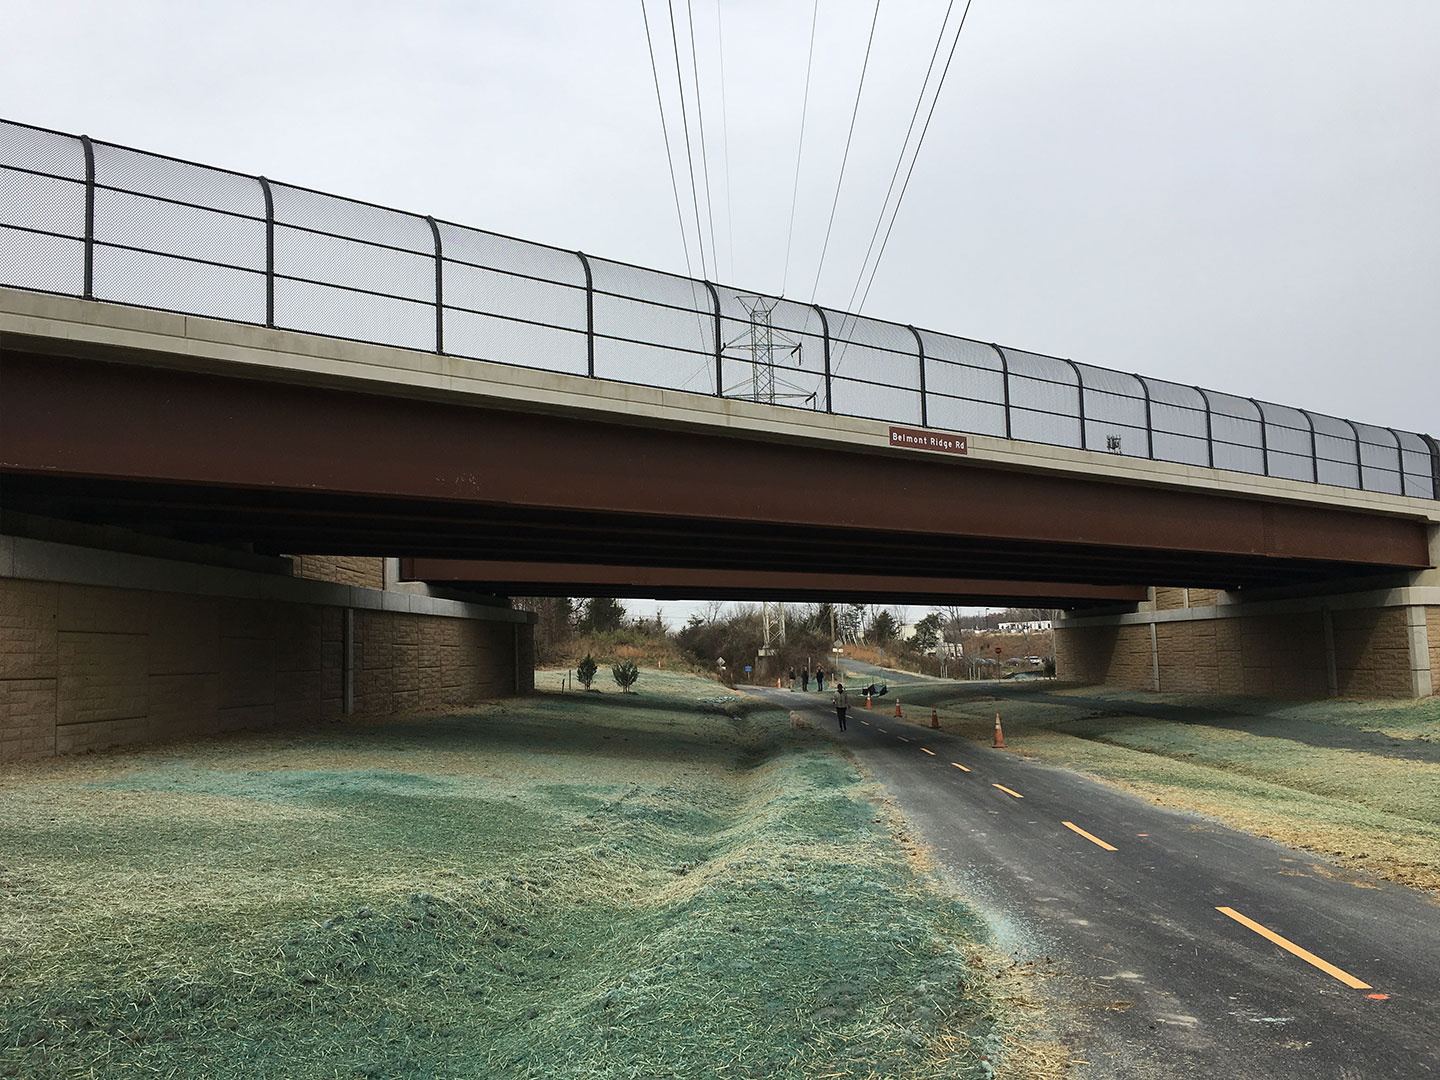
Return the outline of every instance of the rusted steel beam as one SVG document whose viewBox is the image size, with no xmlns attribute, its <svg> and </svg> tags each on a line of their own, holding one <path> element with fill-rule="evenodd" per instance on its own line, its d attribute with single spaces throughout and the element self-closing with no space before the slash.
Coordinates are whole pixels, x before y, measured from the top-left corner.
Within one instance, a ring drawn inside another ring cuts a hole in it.
<svg viewBox="0 0 1440 1080">
<path fill-rule="evenodd" d="M 593 595 L 658 598 L 806 599 L 813 596 L 839 601 L 865 602 L 873 598 L 888 598 L 891 602 L 998 603 L 1062 607 L 1138 603 L 1147 599 L 1144 586 L 1097 586 L 1092 584 L 921 577 L 883 574 L 845 574 L 754 569 L 729 570 L 466 559 L 401 558 L 400 579 L 520 595 Z"/>
<path fill-rule="evenodd" d="M 321 493 L 431 502 L 438 511 L 458 507 L 663 518 L 851 534 L 877 533 L 1032 545 L 1047 549 L 1224 556 L 1277 563 L 1343 563 L 1359 567 L 1418 568 L 1430 565 L 1424 529 L 1418 522 L 1344 510 L 1268 503 L 1198 491 L 1189 492 L 1017 472 L 969 462 L 858 452 L 452 405 L 10 351 L 4 358 L 0 402 L 0 470 L 57 476 L 128 479 L 275 492 Z M 844 490 L 811 496 L 816 487 L 843 477 Z"/>
</svg>

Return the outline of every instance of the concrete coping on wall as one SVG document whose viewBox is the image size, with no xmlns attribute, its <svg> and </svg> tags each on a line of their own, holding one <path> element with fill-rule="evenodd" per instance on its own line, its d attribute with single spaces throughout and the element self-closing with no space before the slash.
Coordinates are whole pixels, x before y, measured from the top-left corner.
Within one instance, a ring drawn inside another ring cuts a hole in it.
<svg viewBox="0 0 1440 1080">
<path fill-rule="evenodd" d="M 1063 628 L 1078 628 L 1095 626 L 1142 625 L 1273 615 L 1297 614 L 1321 611 L 1338 611 L 1417 606 L 1440 606 L 1440 585 L 1381 589 L 1331 595 L 1254 601 L 1236 600 L 1208 606 L 1090 616 L 1063 616 L 1059 625 Z"/>
<path fill-rule="evenodd" d="M 531 612 L 404 591 L 391 591 L 198 564 L 0 534 L 0 577 L 72 584 L 307 604 L 520 624 L 533 623 L 537 617 Z"/>
</svg>

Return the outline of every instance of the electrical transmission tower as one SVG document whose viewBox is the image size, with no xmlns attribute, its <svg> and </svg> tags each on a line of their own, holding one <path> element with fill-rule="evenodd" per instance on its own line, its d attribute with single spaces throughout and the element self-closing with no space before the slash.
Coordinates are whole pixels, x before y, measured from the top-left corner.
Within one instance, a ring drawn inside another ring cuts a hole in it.
<svg viewBox="0 0 1440 1080">
<path fill-rule="evenodd" d="M 803 343 L 774 328 L 771 315 L 779 300 L 756 296 L 737 295 L 736 299 L 749 315 L 748 325 L 742 332 L 724 346 L 725 350 L 747 354 L 741 362 L 750 365 L 749 380 L 743 379 L 723 391 L 727 397 L 746 397 L 750 400 L 768 404 L 797 400 L 815 407 L 818 395 L 776 376 L 776 355 L 778 351 L 783 359 L 796 357 L 796 366 L 803 366 Z"/>
<path fill-rule="evenodd" d="M 797 366 L 803 366 L 803 343 L 775 329 L 772 320 L 772 314 L 779 301 L 759 296 L 740 296 L 735 297 L 749 315 L 749 324 L 743 332 L 725 345 L 725 349 L 748 354 L 743 362 L 749 364 L 748 394 L 742 394 L 747 382 L 743 379 L 725 391 L 725 396 L 736 397 L 745 396 L 753 401 L 772 405 L 785 400 L 798 400 L 815 407 L 817 395 L 776 376 L 776 354 L 778 349 L 783 358 L 795 357 Z M 776 655 L 775 644 L 786 644 L 786 624 L 783 604 L 763 601 L 761 605 L 763 640 L 760 657 Z"/>
</svg>

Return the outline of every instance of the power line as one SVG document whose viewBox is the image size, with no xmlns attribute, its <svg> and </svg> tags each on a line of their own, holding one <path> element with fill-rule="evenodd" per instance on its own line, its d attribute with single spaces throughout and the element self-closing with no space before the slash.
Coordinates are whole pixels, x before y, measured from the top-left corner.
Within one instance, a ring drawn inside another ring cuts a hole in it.
<svg viewBox="0 0 1440 1080">
<path fill-rule="evenodd" d="M 856 119 L 869 59 L 880 4 L 880 0 L 876 0 L 875 7 L 864 59 L 848 134 L 829 220 L 810 300 L 812 304 L 816 295 L 836 211 L 841 190 Z"/>
<path fill-rule="evenodd" d="M 678 49 L 678 38 L 676 32 L 673 7 L 673 0 L 667 0 L 670 17 L 672 44 L 677 73 L 677 84 L 679 91 L 691 190 L 697 230 L 697 243 L 699 247 L 702 266 L 702 273 L 708 280 L 709 274 L 707 265 L 695 183 L 695 174 L 688 125 L 688 113 L 685 103 L 682 73 Z"/>
<path fill-rule="evenodd" d="M 922 129 L 904 181 L 878 254 L 871 269 L 870 276 L 856 313 L 863 309 L 866 300 L 895 224 L 900 206 L 906 193 L 922 145 L 934 114 L 936 106 L 952 61 L 971 6 L 971 0 L 967 0 L 961 19 L 944 68 L 941 75 L 924 125 Z"/>
<path fill-rule="evenodd" d="M 691 0 L 686 0 L 687 18 L 692 56 L 692 75 L 694 80 L 698 122 L 702 152 L 702 164 L 706 197 L 706 211 L 709 228 L 711 247 L 711 258 L 717 277 L 719 272 L 718 261 L 718 250 L 715 239 L 713 216 L 713 203 L 707 153 L 701 89 L 695 40 L 693 17 L 693 8 Z"/>
<path fill-rule="evenodd" d="M 954 0 L 950 0 L 948 4 L 916 102 L 879 213 L 853 289 L 846 306 L 847 311 L 853 310 L 853 305 L 865 276 L 865 271 L 884 222 L 889 203 L 902 167 L 919 112 L 923 104 L 924 99 L 953 8 Z"/>
<path fill-rule="evenodd" d="M 723 24 L 720 0 L 716 0 L 717 29 L 719 49 L 719 63 L 722 105 L 722 143 L 725 173 L 726 218 L 727 230 L 727 253 L 729 265 L 729 279 L 734 280 L 733 254 L 734 250 L 733 231 L 733 210 L 731 196 L 731 179 L 728 149 L 728 116 L 723 37 Z"/>
<path fill-rule="evenodd" d="M 640 0 L 655 87 L 664 140 L 680 230 L 688 277 L 694 278 L 688 250 L 688 242 L 674 165 L 674 160 L 668 133 L 657 67 L 654 53 L 645 0 Z"/>
<path fill-rule="evenodd" d="M 819 0 L 815 0 L 812 12 L 812 23 L 804 93 L 802 104 L 802 111 L 795 177 L 789 226 L 787 233 L 787 246 L 781 292 L 783 296 L 787 284 L 796 207 L 798 198 L 798 187 L 802 155 L 806 116 L 808 111 L 808 94 L 810 83 Z"/>
</svg>

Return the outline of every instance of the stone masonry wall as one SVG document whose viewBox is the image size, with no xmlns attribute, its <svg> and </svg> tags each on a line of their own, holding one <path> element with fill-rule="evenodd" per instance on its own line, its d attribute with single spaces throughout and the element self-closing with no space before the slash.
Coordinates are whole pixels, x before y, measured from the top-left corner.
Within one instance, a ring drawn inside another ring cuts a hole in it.
<svg viewBox="0 0 1440 1080">
<path fill-rule="evenodd" d="M 169 738 L 310 722 L 342 716 L 344 683 L 343 608 L 0 578 L 0 762 Z M 354 611 L 353 689 L 355 714 L 378 715 L 402 710 L 452 708 L 516 692 L 515 647 L 520 644 L 519 693 L 533 689 L 533 656 L 529 625 L 384 611 Z"/>
<path fill-rule="evenodd" d="M 1427 614 L 1427 631 L 1433 684 L 1437 693 L 1440 693 L 1440 606 L 1431 606 L 1426 608 Z"/>
<path fill-rule="evenodd" d="M 1367 697 L 1409 696 L 1411 671 L 1409 642 L 1404 609 L 1398 608 L 1336 612 L 1333 618 L 1338 690 L 1341 695 Z"/>
<path fill-rule="evenodd" d="M 1291 698 L 1327 697 L 1329 690 L 1323 613 L 1309 612 L 1157 622 L 1154 626 L 1162 692 L 1239 694 Z M 1411 691 L 1409 651 L 1403 607 L 1339 610 L 1332 613 L 1338 693 L 1357 697 L 1408 697 Z M 1092 684 L 1109 684 L 1134 689 L 1153 689 L 1151 648 L 1148 623 L 1055 628 L 1057 672 L 1062 679 Z M 1430 609 L 1432 670 L 1438 670 L 1440 631 L 1440 609 Z"/>
<path fill-rule="evenodd" d="M 384 560 L 380 558 L 350 557 L 315 555 L 291 555 L 294 576 L 339 584 L 378 589 L 384 589 Z"/>
<path fill-rule="evenodd" d="M 1061 679 L 1087 684 L 1111 684 L 1133 689 L 1153 689 L 1149 628 L 1143 625 L 1114 625 L 1079 628 L 1056 625 L 1054 633 L 1057 673 Z"/>
</svg>

